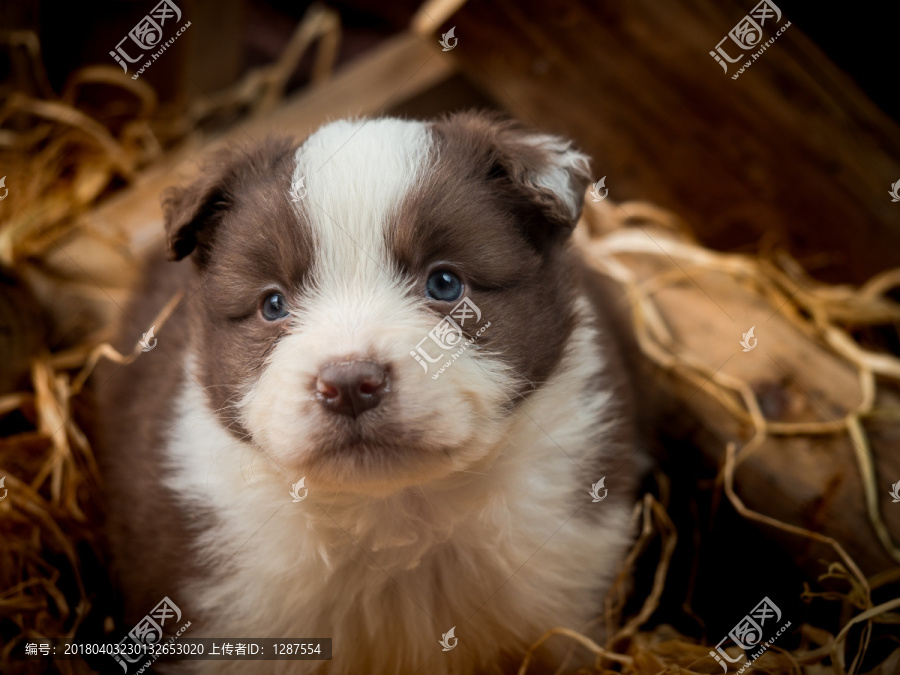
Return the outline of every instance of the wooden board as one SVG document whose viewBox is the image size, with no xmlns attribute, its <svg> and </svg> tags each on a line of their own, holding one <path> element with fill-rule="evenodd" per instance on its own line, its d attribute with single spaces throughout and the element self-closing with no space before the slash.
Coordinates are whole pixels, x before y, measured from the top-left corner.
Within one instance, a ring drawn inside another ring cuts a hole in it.
<svg viewBox="0 0 900 675">
<path fill-rule="evenodd" d="M 819 279 L 861 283 L 883 269 L 900 265 L 900 203 L 891 203 L 887 190 L 900 176 L 900 130 L 803 34 L 801 26 L 792 25 L 735 81 L 708 54 L 755 3 L 742 1 L 678 0 L 663 3 L 644 0 L 622 3 L 563 0 L 554 3 L 474 0 L 440 26 L 440 33 L 455 25 L 459 42 L 451 53 L 465 72 L 512 114 L 533 126 L 573 137 L 592 156 L 595 181 L 604 176 L 613 200 L 646 199 L 681 214 L 695 227 L 703 242 L 715 248 L 754 250 L 761 239 L 787 245 L 795 256 L 815 267 Z"/>
</svg>

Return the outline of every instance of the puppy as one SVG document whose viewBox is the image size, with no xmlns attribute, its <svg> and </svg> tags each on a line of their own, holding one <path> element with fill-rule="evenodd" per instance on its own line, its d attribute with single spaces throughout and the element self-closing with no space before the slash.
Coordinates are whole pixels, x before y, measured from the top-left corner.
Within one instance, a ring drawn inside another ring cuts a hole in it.
<svg viewBox="0 0 900 675">
<path fill-rule="evenodd" d="M 333 638 L 331 661 L 182 661 L 173 667 L 177 672 L 430 673 L 514 673 L 527 648 L 553 626 L 588 631 L 632 538 L 629 514 L 635 483 L 632 391 L 604 307 L 592 298 L 570 239 L 589 180 L 588 159 L 563 141 L 484 114 L 466 113 L 431 122 L 379 119 L 328 123 L 299 145 L 276 139 L 219 157 L 192 186 L 172 192 L 165 201 L 167 252 L 150 261 L 121 343 L 131 345 L 178 290 L 185 298 L 155 336 L 159 343 L 130 366 L 111 367 L 95 381 L 102 419 L 98 441 L 108 489 L 111 544 L 126 602 L 128 627 L 167 596 L 192 623 L 186 637 Z M 557 666 L 569 643 L 554 637 L 539 651 L 533 672 Z"/>
</svg>

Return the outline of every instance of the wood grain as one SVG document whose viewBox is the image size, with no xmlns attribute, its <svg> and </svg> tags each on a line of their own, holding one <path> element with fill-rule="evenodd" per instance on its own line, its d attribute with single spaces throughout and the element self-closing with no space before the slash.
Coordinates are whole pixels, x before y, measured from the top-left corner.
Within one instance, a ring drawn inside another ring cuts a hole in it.
<svg viewBox="0 0 900 675">
<path fill-rule="evenodd" d="M 458 46 L 451 52 L 465 73 L 522 120 L 537 127 L 571 136 L 592 156 L 595 181 L 605 175 L 611 198 L 651 200 L 688 218 L 705 244 L 720 249 L 755 249 L 761 239 L 787 247 L 796 257 L 816 264 L 819 279 L 860 283 L 883 269 L 900 265 L 900 204 L 890 203 L 889 185 L 900 178 L 900 130 L 804 35 L 800 26 L 792 25 L 736 80 L 732 80 L 708 54 L 755 3 L 706 0 L 614 3 L 567 0 L 552 3 L 472 0 L 438 30 L 457 25 Z"/>
</svg>

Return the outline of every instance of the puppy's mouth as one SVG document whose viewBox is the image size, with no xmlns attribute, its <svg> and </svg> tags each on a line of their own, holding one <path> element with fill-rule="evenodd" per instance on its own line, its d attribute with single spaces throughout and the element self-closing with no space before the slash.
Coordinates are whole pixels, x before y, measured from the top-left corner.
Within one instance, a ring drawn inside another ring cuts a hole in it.
<svg viewBox="0 0 900 675">
<path fill-rule="evenodd" d="M 370 417 L 365 415 L 355 419 L 329 420 L 311 440 L 312 453 L 314 457 L 326 457 L 336 460 L 359 460 L 360 456 L 376 456 L 384 461 L 402 457 L 406 453 L 413 452 L 432 451 L 434 447 L 434 439 L 426 439 L 424 435 L 390 420 L 383 415 Z"/>
<path fill-rule="evenodd" d="M 434 435 L 415 430 L 384 418 L 366 420 L 362 416 L 355 420 L 329 420 L 309 442 L 302 461 L 304 469 L 313 481 L 329 484 L 333 487 L 355 491 L 365 491 L 382 486 L 394 488 L 444 475 L 451 470 L 453 450 Z"/>
</svg>

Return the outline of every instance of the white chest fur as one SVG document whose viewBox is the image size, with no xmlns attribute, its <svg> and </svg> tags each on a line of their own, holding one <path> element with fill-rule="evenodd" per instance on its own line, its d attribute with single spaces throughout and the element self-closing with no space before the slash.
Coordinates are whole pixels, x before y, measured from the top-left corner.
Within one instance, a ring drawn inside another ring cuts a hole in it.
<svg viewBox="0 0 900 675">
<path fill-rule="evenodd" d="M 179 590 L 202 615 L 197 637 L 331 637 L 334 651 L 333 661 L 187 662 L 199 672 L 266 672 L 391 673 L 489 673 L 499 654 L 520 654 L 549 627 L 563 625 L 577 630 L 600 611 L 603 596 L 631 537 L 626 511 L 611 502 L 592 503 L 587 490 L 600 477 L 581 474 L 590 457 L 622 450 L 596 446 L 596 432 L 610 403 L 608 395 L 578 395 L 595 375 L 600 358 L 591 328 L 577 329 L 558 373 L 511 416 L 507 435 L 493 462 L 434 485 L 417 486 L 386 498 L 323 494 L 312 484 L 304 501 L 293 503 L 289 487 L 302 476 L 287 475 L 259 449 L 226 433 L 207 406 L 205 396 L 195 384 L 187 380 L 176 404 L 180 414 L 168 440 L 169 483 L 184 505 L 187 519 L 194 504 L 214 511 L 218 524 L 198 536 L 200 568 L 213 572 L 210 583 Z M 454 625 L 459 642 L 445 653 L 438 640 Z M 600 519 L 586 519 L 581 510 L 604 509 Z"/>
</svg>

